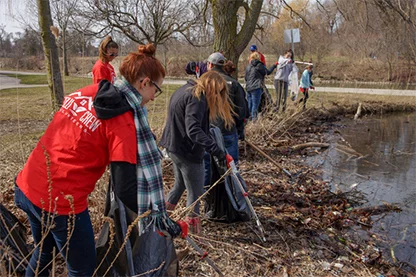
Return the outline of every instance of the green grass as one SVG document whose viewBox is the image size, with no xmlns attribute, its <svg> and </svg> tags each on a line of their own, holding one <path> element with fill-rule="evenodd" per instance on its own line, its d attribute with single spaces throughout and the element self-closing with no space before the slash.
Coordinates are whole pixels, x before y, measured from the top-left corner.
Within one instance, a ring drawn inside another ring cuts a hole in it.
<svg viewBox="0 0 416 277">
<path fill-rule="evenodd" d="M 32 84 L 36 85 L 41 84 L 48 84 L 46 75 L 37 75 L 39 74 L 33 75 L 7 74 L 2 74 L 4 75 L 15 78 L 20 79 L 22 85 L 23 84 Z"/>
<path fill-rule="evenodd" d="M 47 87 L 36 87 L 34 88 L 17 88 L 1 90 L 0 93 L 0 120 L 50 120 L 52 114 L 51 97 Z M 147 106 L 149 113 L 149 122 L 156 128 L 162 128 L 166 117 L 166 111 L 169 101 L 171 95 L 180 85 L 163 85 L 162 87 L 163 93 L 153 101 L 148 103 Z M 70 77 L 64 79 L 64 90 L 66 95 L 72 93 L 78 89 L 91 84 L 90 78 Z"/>
</svg>

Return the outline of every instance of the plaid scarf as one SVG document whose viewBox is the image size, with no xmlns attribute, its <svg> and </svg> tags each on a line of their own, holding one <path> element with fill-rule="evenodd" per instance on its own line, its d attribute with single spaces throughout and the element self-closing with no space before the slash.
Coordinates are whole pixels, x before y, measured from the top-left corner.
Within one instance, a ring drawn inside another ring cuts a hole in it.
<svg viewBox="0 0 416 277">
<path fill-rule="evenodd" d="M 171 221 L 166 212 L 163 185 L 161 159 L 155 139 L 149 126 L 145 110 L 141 105 L 142 98 L 138 91 L 130 84 L 129 84 L 125 78 L 121 78 L 116 81 L 114 85 L 117 88 L 123 93 L 134 112 L 134 121 L 136 129 L 137 145 L 137 161 L 136 165 L 137 171 L 137 188 L 138 216 L 151 209 L 152 213 L 146 218 L 142 219 L 139 223 L 139 230 L 142 234 L 147 231 L 147 227 L 153 224 L 158 229 L 166 230 Z"/>
</svg>

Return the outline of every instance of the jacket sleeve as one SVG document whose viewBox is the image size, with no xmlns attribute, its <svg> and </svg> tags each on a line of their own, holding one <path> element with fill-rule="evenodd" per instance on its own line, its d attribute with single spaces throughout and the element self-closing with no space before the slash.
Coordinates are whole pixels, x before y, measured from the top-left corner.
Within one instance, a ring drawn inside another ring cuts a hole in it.
<svg viewBox="0 0 416 277">
<path fill-rule="evenodd" d="M 267 70 L 266 66 L 262 63 L 258 63 L 256 66 L 256 69 L 259 74 L 263 77 L 267 75 Z"/>
<path fill-rule="evenodd" d="M 113 185 L 114 183 L 115 192 L 119 199 L 130 209 L 136 213 L 138 212 L 137 193 L 137 182 L 136 165 L 126 162 L 111 162 L 110 165 L 111 178 Z"/>
<path fill-rule="evenodd" d="M 268 70 L 266 66 L 266 74 L 268 75 L 272 74 L 274 70 L 274 69 L 278 66 L 274 64 L 271 68 L 270 66 L 270 70 L 269 68 Z"/>
<path fill-rule="evenodd" d="M 248 105 L 247 101 L 245 97 L 245 92 L 243 87 L 236 81 L 234 83 L 233 81 L 234 96 L 234 100 L 233 102 L 236 107 L 235 112 L 237 113 L 237 117 L 238 121 L 245 121 L 243 120 L 248 117 L 245 116 L 248 114 Z"/>
<path fill-rule="evenodd" d="M 244 120 L 248 118 L 249 118 L 248 101 L 247 103 L 246 94 L 244 89 L 238 82 L 236 83 L 237 87 L 237 91 L 236 103 L 237 101 L 236 107 L 238 104 L 238 118 L 236 118 L 236 126 L 238 134 L 240 134 L 244 132 Z"/>
<path fill-rule="evenodd" d="M 186 133 L 191 141 L 204 147 L 207 152 L 215 155 L 221 151 L 215 142 L 211 137 L 206 134 L 202 128 L 202 121 L 205 113 L 208 108 L 206 101 L 199 100 L 195 97 L 192 97 L 190 101 L 187 103 L 185 111 L 185 125 Z"/>
</svg>

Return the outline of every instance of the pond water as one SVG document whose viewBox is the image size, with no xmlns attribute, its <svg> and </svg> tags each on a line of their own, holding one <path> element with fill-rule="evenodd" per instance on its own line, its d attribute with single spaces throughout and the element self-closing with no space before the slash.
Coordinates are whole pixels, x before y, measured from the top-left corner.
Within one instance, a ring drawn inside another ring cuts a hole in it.
<svg viewBox="0 0 416 277">
<path fill-rule="evenodd" d="M 341 122 L 342 127 L 338 129 L 340 133 L 331 134 L 331 147 L 321 155 L 308 158 L 308 163 L 323 170 L 323 178 L 330 181 L 333 187 L 346 191 L 356 189 L 363 193 L 367 202 L 364 206 L 374 206 L 386 203 L 395 204 L 401 208 L 402 212 L 390 212 L 385 215 L 373 217 L 374 223 L 371 231 L 377 234 L 383 241 L 381 247 L 385 256 L 391 260 L 404 261 L 416 266 L 416 113 L 402 115 L 391 115 L 383 117 L 364 118 L 356 122 L 350 121 Z M 362 155 L 359 159 L 351 155 L 351 148 Z M 348 146 L 342 148 L 338 145 Z"/>
</svg>

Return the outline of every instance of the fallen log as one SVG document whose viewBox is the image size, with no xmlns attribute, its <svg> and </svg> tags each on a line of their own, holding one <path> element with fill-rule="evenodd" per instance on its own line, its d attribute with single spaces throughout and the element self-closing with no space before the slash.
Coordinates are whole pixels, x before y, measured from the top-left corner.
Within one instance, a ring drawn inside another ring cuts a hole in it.
<svg viewBox="0 0 416 277">
<path fill-rule="evenodd" d="M 354 210 L 353 208 L 351 212 L 355 214 L 363 214 L 376 215 L 391 211 L 400 212 L 401 210 L 399 207 L 391 204 L 386 204 L 388 203 L 377 206 L 365 207 L 355 208 Z"/>
<path fill-rule="evenodd" d="M 293 146 L 290 147 L 292 151 L 299 151 L 306 148 L 316 147 L 323 148 L 328 148 L 330 144 L 326 143 L 313 142 L 309 142 L 307 143 L 300 144 Z"/>
<path fill-rule="evenodd" d="M 285 169 L 272 158 L 263 151 L 258 147 L 252 143 L 246 140 L 244 141 L 252 148 L 258 152 L 274 164 L 287 175 L 290 177 L 292 177 L 291 173 Z"/>
</svg>

